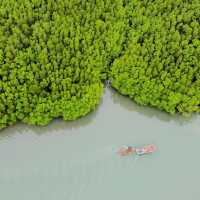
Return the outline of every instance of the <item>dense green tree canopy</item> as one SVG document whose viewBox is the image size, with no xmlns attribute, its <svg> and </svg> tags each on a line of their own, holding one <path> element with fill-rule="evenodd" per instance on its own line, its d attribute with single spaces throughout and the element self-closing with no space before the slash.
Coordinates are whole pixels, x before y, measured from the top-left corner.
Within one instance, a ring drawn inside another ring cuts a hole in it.
<svg viewBox="0 0 200 200">
<path fill-rule="evenodd" d="M 123 30 L 123 6 L 119 0 L 118 5 L 112 1 L 74 0 L 60 0 L 56 1 L 52 0 L 2 0 L 0 3 L 0 127 L 4 127 L 17 121 L 23 121 L 32 124 L 45 125 L 53 118 L 62 116 L 66 120 L 72 120 L 84 115 L 94 108 L 99 103 L 103 90 L 103 85 L 102 81 L 106 79 L 107 65 L 119 54 L 124 35 Z"/>
<path fill-rule="evenodd" d="M 189 113 L 200 110 L 200 0 L 111 0 L 3 0 L 0 3 L 0 128 L 21 121 L 31 124 L 46 125 L 54 118 L 61 117 L 65 120 L 73 120 L 85 115 L 98 105 L 104 90 L 104 81 L 110 78 L 113 86 L 122 94 L 127 95 L 140 104 L 154 106 L 171 113 Z"/>
<path fill-rule="evenodd" d="M 114 61 L 111 72 L 112 82 L 112 86 L 124 95 L 128 95 L 133 100 L 142 105 L 149 105 L 157 107 L 170 113 L 178 113 L 187 114 L 200 111 L 200 0 L 190 0 L 147 0 L 141 1 L 139 0 L 130 2 L 129 13 L 128 13 L 130 28 L 127 39 L 126 47 L 120 56 Z"/>
</svg>

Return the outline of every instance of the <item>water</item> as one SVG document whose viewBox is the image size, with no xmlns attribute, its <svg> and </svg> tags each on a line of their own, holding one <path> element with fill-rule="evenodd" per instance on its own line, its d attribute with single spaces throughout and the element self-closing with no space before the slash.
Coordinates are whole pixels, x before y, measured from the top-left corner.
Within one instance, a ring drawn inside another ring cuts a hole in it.
<svg viewBox="0 0 200 200">
<path fill-rule="evenodd" d="M 150 200 L 186 200 L 190 199 L 195 200 L 200 200 L 200 194 L 199 185 L 200 175 L 199 171 L 200 167 L 200 116 L 194 116 L 189 119 L 185 119 L 179 116 L 173 117 L 151 108 L 141 107 L 135 104 L 125 97 L 120 95 L 111 89 L 107 89 L 104 96 L 101 104 L 96 111 L 84 118 L 73 122 L 65 122 L 61 120 L 56 120 L 46 127 L 37 127 L 20 124 L 3 130 L 0 135 L 0 156 L 1 160 L 0 169 L 0 199 L 11 200 L 115 200 L 129 199 Z M 140 157 L 119 157 L 115 152 L 121 145 L 128 144 L 143 145 L 141 144 L 153 143 L 157 145 L 158 149 L 156 153 L 151 155 Z"/>
</svg>

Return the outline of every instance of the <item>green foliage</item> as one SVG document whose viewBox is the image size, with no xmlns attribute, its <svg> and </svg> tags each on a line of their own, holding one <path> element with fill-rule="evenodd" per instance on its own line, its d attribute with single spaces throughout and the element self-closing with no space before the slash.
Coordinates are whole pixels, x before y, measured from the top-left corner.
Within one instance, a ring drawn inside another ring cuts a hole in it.
<svg viewBox="0 0 200 200">
<path fill-rule="evenodd" d="M 85 115 L 97 106 L 103 93 L 104 81 L 111 77 L 113 87 L 123 94 L 129 96 L 140 104 L 154 106 L 171 113 L 188 113 L 200 110 L 200 4 L 199 0 L 188 1 L 176 0 L 100 0 L 96 1 L 92 0 L 3 0 L 0 3 L 0 128 L 22 121 L 31 124 L 46 125 L 54 118 L 61 117 L 65 120 L 73 120 Z"/>
<path fill-rule="evenodd" d="M 73 120 L 85 115 L 96 107 L 99 102 L 102 95 L 104 86 L 103 81 L 107 78 L 108 66 L 114 58 L 119 55 L 124 38 L 125 40 L 123 18 L 124 10 L 122 1 L 111 0 L 107 1 L 102 0 L 98 1 L 88 0 L 60 0 L 56 1 L 52 0 L 2 0 L 0 3 L 0 129 L 15 122 L 22 121 L 31 124 L 44 125 L 49 123 L 53 118 L 62 117 L 66 120 Z"/>
<path fill-rule="evenodd" d="M 121 56 L 114 61 L 111 72 L 112 82 L 112 86 L 124 95 L 128 95 L 133 100 L 142 105 L 149 105 L 154 106 L 173 114 L 178 112 L 183 114 L 187 114 L 200 111 L 200 0 L 185 1 L 187 0 L 158 0 L 152 1 L 146 0 L 142 1 L 138 0 L 136 1 L 130 1 L 129 5 L 130 13 L 128 13 L 130 27 L 126 44 L 126 47 L 121 54 Z"/>
</svg>

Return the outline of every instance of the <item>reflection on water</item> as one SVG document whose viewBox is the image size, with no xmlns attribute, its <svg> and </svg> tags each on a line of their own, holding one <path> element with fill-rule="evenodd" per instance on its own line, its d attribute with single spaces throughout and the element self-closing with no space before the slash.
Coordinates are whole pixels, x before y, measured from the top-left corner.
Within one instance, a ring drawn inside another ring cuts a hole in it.
<svg viewBox="0 0 200 200">
<path fill-rule="evenodd" d="M 0 157 L 1 161 L 0 170 L 0 199 L 11 200 L 87 200 L 120 200 L 124 199 L 153 200 L 166 200 L 170 199 L 185 200 L 191 199 L 191 193 L 194 200 L 200 200 L 199 184 L 200 176 L 199 172 L 200 164 L 199 151 L 200 153 L 200 117 L 194 120 L 191 118 L 185 123 L 181 116 L 176 116 L 173 117 L 167 114 L 152 108 L 138 106 L 133 102 L 127 98 L 122 96 L 112 89 L 106 89 L 102 100 L 102 104 L 93 112 L 77 121 L 67 122 L 59 119 L 55 120 L 46 127 L 38 127 L 21 124 L 2 130 L 0 136 Z M 120 157 L 115 153 L 122 145 L 127 144 L 139 146 L 148 143 L 153 143 L 159 148 L 155 154 L 139 157 Z"/>
<path fill-rule="evenodd" d="M 128 111 L 137 112 L 150 118 L 155 117 L 162 121 L 173 121 L 171 120 L 178 122 L 179 124 L 188 123 L 192 121 L 194 121 L 192 120 L 198 116 L 194 114 L 193 116 L 187 117 L 182 116 L 177 114 L 175 115 L 171 115 L 158 109 L 152 107 L 146 106 L 141 106 L 137 104 L 128 97 L 126 96 L 124 96 L 117 92 L 115 89 L 111 88 L 110 87 L 111 96 L 114 102 L 114 103 L 118 104 L 122 107 L 128 110 Z"/>
<path fill-rule="evenodd" d="M 37 126 L 28 126 L 28 129 L 30 129 L 36 133 L 37 134 L 43 134 L 51 132 L 55 132 L 59 130 L 69 130 L 78 129 L 82 127 L 86 126 L 92 123 L 96 116 L 98 112 L 98 107 L 97 109 L 93 111 L 87 115 L 76 120 L 72 121 L 64 121 L 64 120 L 60 118 L 61 119 L 56 119 L 52 121 L 49 125 L 41 127 Z M 23 126 L 27 126 L 25 123 Z"/>
<path fill-rule="evenodd" d="M 0 139 L 6 137 L 12 136 L 14 133 L 18 133 L 23 134 L 28 132 L 26 131 L 29 131 L 34 132 L 34 133 L 39 135 L 49 133 L 53 133 L 58 131 L 67 130 L 79 129 L 80 128 L 88 125 L 92 123 L 98 113 L 99 107 L 96 108 L 96 109 L 85 116 L 73 121 L 65 121 L 61 118 L 55 119 L 50 122 L 47 126 L 37 126 L 25 124 L 20 122 L 15 125 L 8 127 L 2 130 L 0 134 Z M 101 102 L 99 106 L 101 106 L 102 102 Z"/>
<path fill-rule="evenodd" d="M 159 110 L 158 109 L 146 106 L 141 106 L 132 101 L 131 99 L 127 97 L 122 95 L 112 88 L 110 87 L 105 89 L 105 93 L 99 106 L 97 106 L 96 110 L 93 111 L 87 115 L 81 118 L 74 121 L 65 121 L 61 119 L 56 119 L 52 121 L 49 125 L 45 126 L 33 126 L 21 123 L 19 123 L 13 126 L 11 126 L 2 130 L 0 134 L 0 139 L 5 138 L 11 136 L 15 133 L 18 133 L 23 134 L 28 132 L 26 131 L 30 131 L 35 133 L 39 135 L 49 133 L 53 133 L 58 131 L 78 129 L 82 127 L 87 126 L 93 123 L 96 118 L 100 108 L 106 105 L 108 100 L 112 100 L 110 107 L 114 106 L 114 104 L 118 104 L 119 105 L 127 111 L 130 112 L 136 112 L 150 118 L 154 117 L 159 120 L 167 122 L 170 121 L 174 121 L 178 123 L 179 125 L 189 123 L 193 121 L 193 120 L 197 118 L 197 115 L 193 115 L 192 117 L 184 117 L 179 115 L 175 115 L 173 116 Z M 104 113 L 107 110 L 103 110 Z M 107 119 L 110 120 L 112 119 Z"/>
</svg>

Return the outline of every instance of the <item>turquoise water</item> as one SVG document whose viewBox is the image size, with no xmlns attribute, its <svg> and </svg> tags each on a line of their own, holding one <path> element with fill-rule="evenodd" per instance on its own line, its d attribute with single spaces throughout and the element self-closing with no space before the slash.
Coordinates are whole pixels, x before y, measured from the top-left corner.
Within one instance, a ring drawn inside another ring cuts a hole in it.
<svg viewBox="0 0 200 200">
<path fill-rule="evenodd" d="M 14 127 L 10 127 L 2 131 L 0 135 L 0 156 L 1 160 L 0 169 L 0 199 L 5 200 L 109 200 L 135 199 L 144 200 L 186 200 L 190 199 L 195 200 L 200 200 L 200 194 L 199 185 L 200 175 L 199 171 L 200 167 L 200 116 L 194 116 L 187 120 L 180 117 L 172 117 L 167 114 L 151 108 L 141 107 L 135 104 L 128 99 L 118 94 L 114 90 L 107 89 L 101 104 L 97 110 L 86 117 L 74 122 L 65 122 L 61 120 L 56 120 L 47 127 L 36 127 L 19 124 Z M 128 144 L 141 145 L 150 143 L 156 144 L 158 148 L 157 152 L 151 155 L 140 157 L 119 157 L 115 152 L 121 145 Z"/>
</svg>

